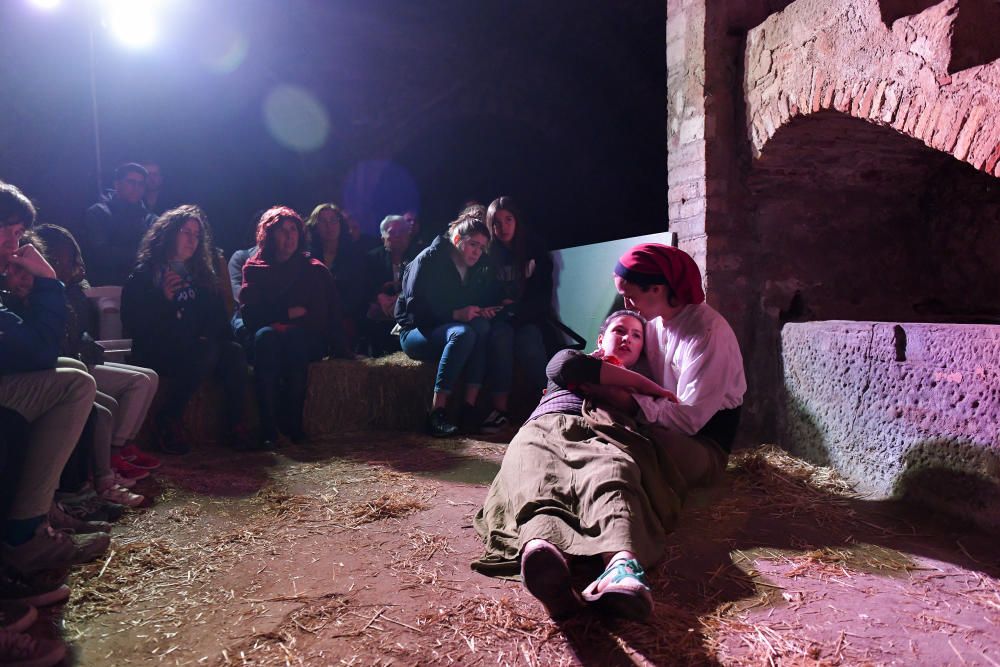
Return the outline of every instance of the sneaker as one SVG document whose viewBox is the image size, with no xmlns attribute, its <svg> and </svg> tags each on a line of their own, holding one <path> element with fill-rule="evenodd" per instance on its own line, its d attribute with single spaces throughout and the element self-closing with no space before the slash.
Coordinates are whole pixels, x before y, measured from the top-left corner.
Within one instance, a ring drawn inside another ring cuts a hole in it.
<svg viewBox="0 0 1000 667">
<path fill-rule="evenodd" d="M 489 414 L 479 427 L 479 432 L 485 434 L 495 434 L 507 429 L 510 425 L 510 421 L 507 413 L 494 409 Z"/>
<path fill-rule="evenodd" d="M 123 505 L 105 500 L 95 494 L 91 499 L 77 503 L 70 503 L 60 500 L 60 504 L 66 513 L 75 518 L 90 522 L 116 522 L 124 513 L 125 509 Z"/>
<path fill-rule="evenodd" d="M 103 556 L 107 551 L 110 545 L 110 535 L 106 533 L 93 533 L 85 535 L 76 535 L 68 536 L 74 545 L 76 550 L 73 564 L 77 565 L 91 562 Z"/>
<path fill-rule="evenodd" d="M 71 531 L 78 534 L 87 534 L 97 532 L 110 532 L 111 527 L 110 523 L 97 521 L 86 521 L 75 517 L 65 512 L 60 504 L 54 502 L 50 510 L 48 517 L 50 525 L 56 530 L 67 531 Z"/>
<path fill-rule="evenodd" d="M 113 454 L 111 457 L 111 466 L 114 472 L 126 477 L 136 480 L 140 480 L 150 476 L 149 470 L 138 467 L 127 461 L 119 454 Z"/>
<path fill-rule="evenodd" d="M 434 437 L 450 437 L 456 435 L 459 430 L 457 426 L 448 421 L 444 408 L 438 408 L 430 412 L 427 418 L 427 432 Z"/>
<path fill-rule="evenodd" d="M 123 459 L 137 468 L 148 470 L 153 470 L 161 467 L 161 462 L 155 457 L 143 451 L 133 442 L 129 442 L 121 449 L 120 454 Z"/>
<path fill-rule="evenodd" d="M 38 616 L 37 610 L 32 606 L 21 601 L 7 600 L 0 599 L 0 632 L 20 633 L 25 631 L 34 623 Z"/>
<path fill-rule="evenodd" d="M 102 499 L 130 507 L 136 507 L 144 501 L 144 496 L 133 493 L 127 489 L 115 484 L 113 484 L 98 493 Z"/>
<path fill-rule="evenodd" d="M 113 483 L 124 488 L 130 488 L 134 487 L 138 480 L 133 478 L 124 476 L 119 473 L 114 472 Z"/>
<path fill-rule="evenodd" d="M 52 528 L 47 522 L 43 522 L 29 541 L 16 546 L 0 544 L 0 557 L 5 565 L 19 573 L 29 574 L 48 569 L 65 569 L 77 563 L 79 556 L 77 547 L 68 535 Z"/>
<path fill-rule="evenodd" d="M 36 607 L 44 607 L 64 602 L 70 597 L 70 589 L 65 583 L 65 576 L 64 571 L 51 571 L 41 572 L 30 575 L 23 575 L 10 571 L 0 572 L 0 600 L 20 602 Z"/>
<path fill-rule="evenodd" d="M 62 661 L 66 655 L 66 646 L 62 641 L 53 639 L 36 639 L 24 633 L 9 632 L 0 630 L 0 664 L 12 667 L 52 667 Z"/>
</svg>

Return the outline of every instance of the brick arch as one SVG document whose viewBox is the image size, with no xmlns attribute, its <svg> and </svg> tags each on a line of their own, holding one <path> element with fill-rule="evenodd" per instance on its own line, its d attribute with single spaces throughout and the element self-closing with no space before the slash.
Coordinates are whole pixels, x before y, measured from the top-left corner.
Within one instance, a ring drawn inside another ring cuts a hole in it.
<svg viewBox="0 0 1000 667">
<path fill-rule="evenodd" d="M 759 157 L 777 131 L 796 117 L 831 109 L 894 130 L 965 162 L 990 175 L 1000 177 L 1000 60 L 948 74 L 953 30 L 959 0 L 944 0 L 913 16 L 902 17 L 889 27 L 883 22 L 878 0 L 797 0 L 781 12 L 773 15 L 748 34 L 745 56 L 745 93 L 749 137 L 755 157 Z"/>
</svg>

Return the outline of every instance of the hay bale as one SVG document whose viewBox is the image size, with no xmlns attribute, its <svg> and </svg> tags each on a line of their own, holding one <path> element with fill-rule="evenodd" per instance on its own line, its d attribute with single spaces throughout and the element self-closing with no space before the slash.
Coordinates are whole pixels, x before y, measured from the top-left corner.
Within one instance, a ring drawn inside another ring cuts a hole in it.
<svg viewBox="0 0 1000 667">
<path fill-rule="evenodd" d="M 390 430 L 416 430 L 422 427 L 431 396 L 436 365 L 412 360 L 403 353 L 399 352 L 382 358 L 353 360 L 331 359 L 311 364 L 304 416 L 305 431 L 311 436 L 323 436 L 347 431 L 373 429 Z"/>
</svg>

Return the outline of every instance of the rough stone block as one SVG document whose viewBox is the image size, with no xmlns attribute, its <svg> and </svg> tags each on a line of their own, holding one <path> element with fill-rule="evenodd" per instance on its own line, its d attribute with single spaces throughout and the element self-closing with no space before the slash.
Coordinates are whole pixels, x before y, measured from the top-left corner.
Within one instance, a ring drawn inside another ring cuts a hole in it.
<svg viewBox="0 0 1000 667">
<path fill-rule="evenodd" d="M 1000 527 L 1000 327 L 983 325 L 923 324 L 839 321 L 788 324 L 781 330 L 785 399 L 783 444 L 793 452 L 815 462 L 831 465 L 876 498 L 903 497 L 961 516 L 994 530 Z"/>
</svg>

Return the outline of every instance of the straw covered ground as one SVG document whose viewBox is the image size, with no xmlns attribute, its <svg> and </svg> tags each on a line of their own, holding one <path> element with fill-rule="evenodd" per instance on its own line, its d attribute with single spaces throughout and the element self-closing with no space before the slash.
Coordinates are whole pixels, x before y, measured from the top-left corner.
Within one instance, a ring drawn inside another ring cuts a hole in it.
<svg viewBox="0 0 1000 667">
<path fill-rule="evenodd" d="M 484 578 L 468 568 L 481 549 L 470 522 L 503 455 L 503 444 L 471 440 L 440 442 L 409 434 L 366 432 L 238 459 L 224 450 L 209 450 L 170 462 L 144 490 L 157 496 L 154 506 L 128 515 L 115 530 L 112 550 L 105 559 L 81 570 L 72 580 L 73 597 L 58 619 L 80 665 L 155 665 L 521 665 L 769 665 L 943 664 L 1000 666 L 1000 584 L 996 552 L 985 536 L 884 503 L 865 501 L 826 469 L 811 467 L 767 446 L 734 455 L 724 484 L 691 498 L 663 562 L 653 572 L 656 607 L 651 623 L 614 622 L 588 614 L 561 626 L 551 623 L 518 583 Z"/>
</svg>

